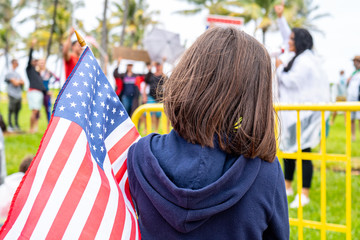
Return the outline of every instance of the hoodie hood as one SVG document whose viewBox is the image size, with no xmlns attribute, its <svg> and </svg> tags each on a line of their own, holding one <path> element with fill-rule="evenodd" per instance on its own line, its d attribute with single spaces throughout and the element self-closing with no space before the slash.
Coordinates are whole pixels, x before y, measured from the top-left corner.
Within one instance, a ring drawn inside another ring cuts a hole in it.
<svg viewBox="0 0 360 240">
<path fill-rule="evenodd" d="M 213 148 L 205 147 L 187 142 L 173 130 L 170 134 L 164 135 L 153 134 L 141 139 L 129 149 L 128 158 L 132 160 L 128 167 L 134 173 L 142 189 L 162 217 L 176 230 L 183 233 L 189 232 L 199 227 L 211 217 L 230 208 L 242 198 L 253 184 L 259 172 L 261 162 L 260 158 L 250 159 L 239 156 L 230 156 L 216 146 Z M 141 212 L 139 218 L 141 219 Z"/>
</svg>

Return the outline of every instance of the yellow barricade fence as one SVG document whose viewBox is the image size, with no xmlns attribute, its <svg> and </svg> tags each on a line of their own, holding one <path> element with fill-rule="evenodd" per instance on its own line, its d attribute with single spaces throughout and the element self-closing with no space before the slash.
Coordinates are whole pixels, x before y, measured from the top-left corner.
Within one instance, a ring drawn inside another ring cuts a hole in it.
<svg viewBox="0 0 360 240">
<path fill-rule="evenodd" d="M 321 216 L 320 221 L 307 220 L 303 218 L 303 208 L 300 203 L 296 218 L 290 218 L 290 226 L 298 226 L 298 240 L 304 239 L 303 230 L 304 227 L 316 229 L 320 230 L 322 240 L 326 238 L 326 231 L 342 232 L 346 234 L 346 239 L 351 240 L 351 122 L 350 113 L 353 111 L 360 111 L 360 103 L 342 102 L 327 104 L 303 104 L 299 105 L 281 104 L 274 105 L 275 112 L 284 111 L 297 111 L 297 141 L 298 151 L 294 153 L 289 153 L 281 152 L 278 147 L 277 158 L 285 158 L 296 159 L 297 177 L 297 192 L 301 193 L 302 187 L 302 160 L 317 160 L 321 161 L 320 170 L 320 177 L 321 181 L 320 186 L 320 208 Z M 345 189 L 345 208 L 346 224 L 344 225 L 329 223 L 326 219 L 326 161 L 337 161 L 346 163 L 345 174 Z M 301 150 L 301 133 L 300 112 L 305 110 L 316 111 L 321 111 L 322 118 L 320 152 L 318 153 L 303 153 Z M 326 153 L 326 124 L 325 111 L 340 111 L 345 112 L 345 117 L 346 145 L 345 154 L 330 154 Z M 146 135 L 152 132 L 151 112 L 160 112 L 164 113 L 163 104 L 146 104 L 139 107 L 134 113 L 132 119 L 137 128 L 141 117 L 146 113 Z M 167 127 L 167 119 L 163 113 L 160 120 L 160 125 L 161 133 L 165 133 L 168 131 Z M 301 201 L 301 194 L 299 194 L 299 201 Z"/>
</svg>

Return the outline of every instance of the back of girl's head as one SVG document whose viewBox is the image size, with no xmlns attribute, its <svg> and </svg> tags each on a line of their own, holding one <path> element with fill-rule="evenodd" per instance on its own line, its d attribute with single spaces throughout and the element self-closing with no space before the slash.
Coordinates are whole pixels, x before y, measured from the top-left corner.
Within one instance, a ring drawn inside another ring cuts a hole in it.
<svg viewBox="0 0 360 240">
<path fill-rule="evenodd" d="M 293 28 L 292 31 L 294 34 L 294 43 L 295 41 L 296 54 L 299 54 L 308 49 L 311 50 L 313 47 L 313 39 L 311 35 L 308 30 L 301 28 Z"/>
<path fill-rule="evenodd" d="M 174 128 L 183 138 L 192 143 L 213 147 L 214 140 L 218 142 L 221 149 L 228 153 L 236 155 L 243 155 L 250 158 L 259 157 L 268 161 L 273 161 L 276 153 L 276 148 L 274 132 L 274 113 L 272 103 L 271 65 L 270 58 L 265 48 L 254 38 L 243 32 L 231 27 L 226 28 L 216 27 L 205 31 L 185 53 L 171 75 L 164 83 L 164 103 L 165 111 Z"/>
</svg>

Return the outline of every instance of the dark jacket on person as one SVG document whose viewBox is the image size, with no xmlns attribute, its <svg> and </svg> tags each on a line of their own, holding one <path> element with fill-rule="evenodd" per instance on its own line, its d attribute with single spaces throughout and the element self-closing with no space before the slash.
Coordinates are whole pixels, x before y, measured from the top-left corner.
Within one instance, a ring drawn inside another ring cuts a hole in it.
<svg viewBox="0 0 360 240">
<path fill-rule="evenodd" d="M 46 92 L 46 89 L 43 83 L 43 80 L 40 74 L 31 63 L 33 59 L 32 58 L 33 48 L 30 48 L 29 59 L 28 64 L 26 68 L 26 72 L 29 80 L 29 89 L 35 89 L 44 92 Z"/>
<path fill-rule="evenodd" d="M 130 190 L 138 216 L 142 239 L 239 239 L 289 239 L 289 225 L 287 201 L 283 174 L 278 159 L 271 163 L 262 160 L 258 158 L 250 159 L 240 156 L 232 156 L 220 150 L 217 144 L 212 148 L 189 143 L 174 131 L 166 135 L 151 134 L 141 139 L 130 148 L 127 161 Z"/>
<path fill-rule="evenodd" d="M 145 81 L 150 87 L 149 95 L 153 98 L 158 102 L 161 100 L 162 96 L 162 88 L 164 75 L 156 75 L 149 71 L 145 76 Z"/>
<path fill-rule="evenodd" d="M 114 77 L 116 82 L 120 81 L 121 82 L 120 86 L 118 83 L 116 83 L 118 88 L 119 87 L 121 86 L 121 90 L 120 91 L 116 91 L 119 97 L 121 98 L 123 95 L 128 96 L 133 96 L 136 98 L 138 97 L 140 93 L 138 88 L 135 84 L 135 79 L 133 83 L 129 84 L 125 82 L 124 81 L 126 77 L 128 77 L 126 72 L 124 73 L 119 73 L 118 71 L 118 67 L 114 69 L 113 75 Z M 136 79 L 139 75 L 133 73 L 131 77 L 129 78 L 133 78 Z"/>
</svg>

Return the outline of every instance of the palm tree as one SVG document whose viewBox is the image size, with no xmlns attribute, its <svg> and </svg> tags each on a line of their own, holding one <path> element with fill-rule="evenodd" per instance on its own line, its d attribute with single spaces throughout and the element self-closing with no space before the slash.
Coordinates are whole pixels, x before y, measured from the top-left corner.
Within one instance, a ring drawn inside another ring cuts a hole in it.
<svg viewBox="0 0 360 240">
<path fill-rule="evenodd" d="M 112 17 L 119 20 L 113 24 L 116 26 L 123 25 L 125 24 L 126 28 L 122 27 L 122 29 L 125 33 L 120 36 L 120 45 L 128 47 L 137 48 L 142 46 L 142 42 L 146 28 L 149 26 L 158 24 L 153 20 L 153 16 L 159 13 L 158 11 L 148 11 L 149 5 L 143 0 L 128 0 L 129 4 L 127 9 L 127 13 L 126 22 L 124 22 L 124 18 L 126 10 L 121 7 L 123 6 L 115 2 L 114 5 L 116 10 L 112 13 Z M 112 36 L 114 41 L 118 40 L 117 34 Z"/>
<path fill-rule="evenodd" d="M 225 0 L 187 0 L 185 1 L 195 6 L 192 9 L 180 10 L 175 13 L 177 13 L 185 15 L 191 15 L 199 13 L 203 10 L 205 9 L 210 13 L 208 14 L 227 15 L 231 15 L 232 13 L 231 11 L 226 8 L 228 4 L 229 1 Z"/>
<path fill-rule="evenodd" d="M 122 23 L 122 31 L 120 39 L 120 46 L 123 46 L 124 43 L 125 31 L 127 20 L 127 19 L 129 12 L 129 0 L 125 0 L 125 7 L 123 12 Z M 120 5 L 116 4 L 119 10 L 120 9 L 121 9 Z"/>
<path fill-rule="evenodd" d="M 319 7 L 319 5 L 314 5 L 314 1 L 312 0 L 296 0 L 294 4 L 285 4 L 285 9 L 284 13 L 285 17 L 289 23 L 291 27 L 301 27 L 306 28 L 313 31 L 322 32 L 314 23 L 317 20 L 324 17 L 328 17 L 331 15 L 328 13 L 318 13 Z"/>
<path fill-rule="evenodd" d="M 54 1 L 54 5 L 53 18 L 52 16 L 53 23 L 51 27 L 50 37 L 49 38 L 47 49 L 47 55 L 46 59 L 47 58 L 49 57 L 52 43 L 52 38 L 55 31 L 56 21 L 56 17 L 58 2 L 58 0 L 56 0 Z"/>
<path fill-rule="evenodd" d="M 232 16 L 240 16 L 244 18 L 245 24 L 254 21 L 256 26 L 255 30 L 261 29 L 262 33 L 263 42 L 265 45 L 266 39 L 266 34 L 269 29 L 274 23 L 275 16 L 274 11 L 274 6 L 282 2 L 278 0 L 234 0 L 230 1 L 222 0 L 185 0 L 196 7 L 189 10 L 183 10 L 177 12 L 185 15 L 198 13 L 206 8 L 210 14 L 214 14 Z M 291 26 L 304 27 L 314 30 L 316 28 L 312 21 L 328 15 L 329 14 L 319 14 L 312 17 L 314 11 L 318 10 L 318 6 L 312 6 L 313 0 L 293 0 L 287 2 L 285 6 L 285 15 L 288 21 Z"/>
<path fill-rule="evenodd" d="M 270 27 L 274 24 L 274 19 L 277 17 L 274 13 L 274 6 L 282 3 L 277 0 L 239 0 L 237 1 L 230 2 L 227 4 L 237 6 L 242 8 L 242 13 L 239 14 L 245 18 L 245 23 L 251 21 L 255 21 L 256 25 L 255 32 L 257 29 L 261 29 L 263 37 L 263 44 L 265 44 L 266 37 L 265 39 L 266 34 Z M 285 5 L 285 9 L 284 14 L 290 26 L 295 27 L 302 27 L 307 28 L 311 30 L 318 30 L 313 23 L 315 20 L 330 15 L 326 13 L 324 14 L 318 14 L 313 16 L 320 6 L 313 6 L 313 0 L 294 0 L 288 1 Z M 260 21 L 258 25 L 257 23 Z"/>
<path fill-rule="evenodd" d="M 273 9 L 276 4 L 280 4 L 278 0 L 240 0 L 236 1 L 227 2 L 228 6 L 232 6 L 239 7 L 239 15 L 245 18 L 245 24 L 251 21 L 255 22 L 256 27 L 255 31 L 261 28 L 262 34 L 263 45 L 266 41 L 266 34 L 270 27 L 273 23 L 274 14 L 273 13 Z"/>
<path fill-rule="evenodd" d="M 38 38 L 38 44 L 40 48 L 47 49 L 47 57 L 53 52 L 58 53 L 60 52 L 60 48 L 65 37 L 66 32 L 70 27 L 73 23 L 73 19 L 72 12 L 76 9 L 84 6 L 84 2 L 81 0 L 74 1 L 68 0 L 48 0 L 46 1 L 42 0 L 41 3 L 40 11 L 36 11 L 33 16 L 29 17 L 33 19 L 38 19 L 38 26 L 36 30 L 31 36 Z M 79 28 L 82 29 L 82 23 L 75 17 L 75 22 L 77 22 Z M 41 14 L 37 17 L 36 14 Z M 53 44 L 55 41 L 55 45 Z"/>
<path fill-rule="evenodd" d="M 15 46 L 18 39 L 19 35 L 16 31 L 13 25 L 13 18 L 18 15 L 25 5 L 27 1 L 23 0 L 18 1 L 4 0 L 0 0 L 0 25 L 1 29 L 0 34 L 0 45 L 4 50 L 5 59 L 6 63 L 6 68 L 9 69 L 9 53 L 11 49 Z"/>
<path fill-rule="evenodd" d="M 102 30 L 101 37 L 102 35 L 101 42 L 101 47 L 106 53 L 107 51 L 108 35 L 107 22 L 106 11 L 108 7 L 108 0 L 104 0 L 104 8 L 103 15 L 102 26 Z M 106 56 L 101 55 L 100 58 L 101 66 L 104 70 L 105 64 L 105 58 Z"/>
</svg>

